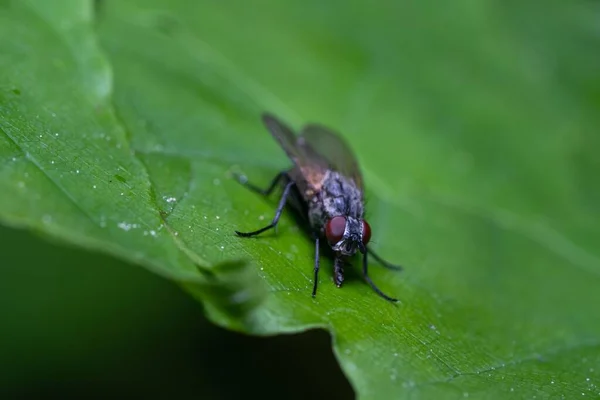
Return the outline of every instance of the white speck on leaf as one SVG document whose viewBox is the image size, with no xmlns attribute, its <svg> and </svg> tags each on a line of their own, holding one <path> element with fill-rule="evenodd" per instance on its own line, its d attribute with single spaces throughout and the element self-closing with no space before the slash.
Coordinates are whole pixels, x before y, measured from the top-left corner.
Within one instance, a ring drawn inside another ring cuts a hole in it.
<svg viewBox="0 0 600 400">
<path fill-rule="evenodd" d="M 117 225 L 118 227 L 122 229 L 126 232 L 132 229 L 138 228 L 141 226 L 138 224 L 130 224 L 126 222 L 119 222 Z"/>
<path fill-rule="evenodd" d="M 157 236 L 157 232 L 154 230 L 150 230 L 149 232 L 151 236 L 155 237 Z"/>
<path fill-rule="evenodd" d="M 80 172 L 80 170 L 76 170 L 76 173 L 79 174 Z"/>
<path fill-rule="evenodd" d="M 264 220 L 265 217 L 262 215 L 260 215 L 259 218 L 259 220 L 262 220 L 260 221 Z"/>
<path fill-rule="evenodd" d="M 128 231 L 134 227 L 133 224 L 131 224 L 124 222 L 119 222 L 117 226 L 121 229 L 125 231 Z"/>
<path fill-rule="evenodd" d="M 174 197 L 171 197 L 165 198 L 166 196 L 162 198 L 166 199 L 164 200 L 169 203 L 175 202 L 178 200 Z"/>
<path fill-rule="evenodd" d="M 95 185 L 93 185 L 93 189 L 96 189 L 98 187 Z"/>
</svg>

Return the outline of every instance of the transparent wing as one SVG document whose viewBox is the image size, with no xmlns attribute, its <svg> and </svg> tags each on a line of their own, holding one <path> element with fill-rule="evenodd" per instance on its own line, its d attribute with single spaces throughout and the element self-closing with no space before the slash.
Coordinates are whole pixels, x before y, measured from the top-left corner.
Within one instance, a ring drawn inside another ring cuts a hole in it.
<svg viewBox="0 0 600 400">
<path fill-rule="evenodd" d="M 288 126 L 271 114 L 265 113 L 262 117 L 264 123 L 267 128 L 299 170 L 305 183 L 314 188 L 320 188 L 322 182 L 328 167 L 328 161 L 319 153 L 305 140 L 300 136 L 296 136 Z"/>
<path fill-rule="evenodd" d="M 353 180 L 360 190 L 364 190 L 362 174 L 359 167 L 356 157 L 344 139 L 335 132 L 321 125 L 315 124 L 308 124 L 303 129 L 299 138 L 304 138 L 305 146 L 319 152 L 321 158 L 327 162 L 327 167 L 336 171 Z"/>
</svg>

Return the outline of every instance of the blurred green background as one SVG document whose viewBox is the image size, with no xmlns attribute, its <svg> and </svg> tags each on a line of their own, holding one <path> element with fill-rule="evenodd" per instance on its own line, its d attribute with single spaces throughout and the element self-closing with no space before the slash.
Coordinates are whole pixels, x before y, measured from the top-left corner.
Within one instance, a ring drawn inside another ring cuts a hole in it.
<svg viewBox="0 0 600 400">
<path fill-rule="evenodd" d="M 0 398 L 48 398 L 123 397 L 228 399 L 243 398 L 353 398 L 353 392 L 332 354 L 329 335 L 322 331 L 310 331 L 304 334 L 259 338 L 235 333 L 218 328 L 204 319 L 201 305 L 173 284 L 138 267 L 125 264 L 113 258 L 53 244 L 32 234 L 0 227 L 2 261 L 0 268 Z"/>
</svg>

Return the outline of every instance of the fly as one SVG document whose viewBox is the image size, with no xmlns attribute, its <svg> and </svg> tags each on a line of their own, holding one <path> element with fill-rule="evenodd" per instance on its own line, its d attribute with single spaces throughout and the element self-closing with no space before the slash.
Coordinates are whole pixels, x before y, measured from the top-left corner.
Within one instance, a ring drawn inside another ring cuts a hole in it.
<svg viewBox="0 0 600 400">
<path fill-rule="evenodd" d="M 401 266 L 394 265 L 382 259 L 367 246 L 371 237 L 371 229 L 364 217 L 364 192 L 363 179 L 356 158 L 344 140 L 335 133 L 322 125 L 314 124 L 307 124 L 297 137 L 290 128 L 271 114 L 265 113 L 262 117 L 263 122 L 269 131 L 286 153 L 293 163 L 293 167 L 276 175 L 267 188 L 262 189 L 250 183 L 242 176 L 238 177 L 240 182 L 252 190 L 265 196 L 271 194 L 278 184 L 284 188 L 272 222 L 263 228 L 249 232 L 235 231 L 238 236 L 251 237 L 276 227 L 285 205 L 290 204 L 306 219 L 310 227 L 315 246 L 313 297 L 316 296 L 318 282 L 320 241 L 324 239 L 335 253 L 333 278 L 336 286 L 341 288 L 344 278 L 344 266 L 346 259 L 354 255 L 359 251 L 362 255 L 362 271 L 364 279 L 378 295 L 394 303 L 398 300 L 383 293 L 374 283 L 368 275 L 368 253 L 385 267 L 390 269 L 401 270 Z"/>
</svg>

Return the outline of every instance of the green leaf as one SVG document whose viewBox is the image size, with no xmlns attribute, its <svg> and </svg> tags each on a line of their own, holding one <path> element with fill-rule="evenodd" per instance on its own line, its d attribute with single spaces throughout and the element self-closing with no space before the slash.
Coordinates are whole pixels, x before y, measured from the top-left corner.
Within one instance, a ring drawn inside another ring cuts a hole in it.
<svg viewBox="0 0 600 400">
<path fill-rule="evenodd" d="M 52 238 L 121 256 L 176 281 L 201 300 L 210 318 L 218 324 L 253 334 L 272 334 L 321 327 L 331 331 L 336 355 L 360 398 L 509 398 L 600 396 L 600 321 L 596 316 L 600 278 L 600 210 L 598 114 L 600 99 L 597 5 L 549 2 L 542 11 L 532 2 L 381 3 L 351 2 L 226 2 L 162 1 L 95 2 L 70 1 L 52 2 L 0 2 L 0 190 L 0 217 L 7 225 L 32 228 Z M 313 246 L 290 215 L 283 214 L 277 234 L 251 239 L 237 238 L 232 231 L 258 229 L 272 217 L 277 200 L 260 198 L 231 179 L 231 171 L 242 171 L 257 185 L 264 185 L 290 162 L 259 122 L 260 112 L 271 111 L 297 128 L 309 121 L 324 123 L 343 133 L 355 150 L 365 174 L 368 218 L 373 230 L 373 247 L 384 257 L 407 267 L 401 274 L 371 264 L 371 277 L 384 291 L 401 299 L 397 306 L 383 301 L 363 282 L 356 264 L 340 290 L 331 283 L 331 262 L 323 259 L 318 296 L 311 299 Z"/>
</svg>

